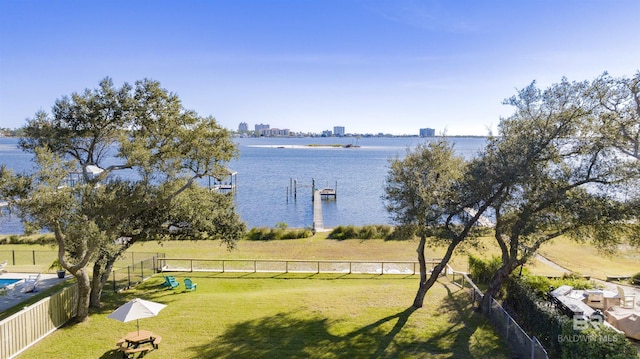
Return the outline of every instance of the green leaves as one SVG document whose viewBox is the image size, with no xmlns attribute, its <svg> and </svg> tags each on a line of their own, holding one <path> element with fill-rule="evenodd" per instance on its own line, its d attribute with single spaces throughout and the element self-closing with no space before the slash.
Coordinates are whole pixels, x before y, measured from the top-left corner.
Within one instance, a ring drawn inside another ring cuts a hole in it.
<svg viewBox="0 0 640 359">
<path fill-rule="evenodd" d="M 385 189 L 386 208 L 394 219 L 402 225 L 415 224 L 422 226 L 430 226 L 441 225 L 445 222 L 452 199 L 455 194 L 452 190 L 454 184 L 460 177 L 463 160 L 455 155 L 452 145 L 444 140 L 418 145 L 413 151 L 408 149 L 404 160 L 395 159 L 390 161 L 390 168 Z"/>
<path fill-rule="evenodd" d="M 5 172 L 0 179 L 12 183 L 13 193 L 24 198 L 19 204 L 29 229 L 48 228 L 54 232 L 61 252 L 65 254 L 74 275 L 85 277 L 84 268 L 90 261 L 94 261 L 94 282 L 92 298 L 99 300 L 100 285 L 104 285 L 104 274 L 124 251 L 137 240 L 187 239 L 220 239 L 231 249 L 247 229 L 234 210 L 232 198 L 201 187 L 197 180 L 205 176 L 222 176 L 225 172 L 225 163 L 237 155 L 237 150 L 228 132 L 211 117 L 203 118 L 193 111 L 184 109 L 178 96 L 162 88 L 159 82 L 146 79 L 136 82 L 134 87 L 126 84 L 118 88 L 106 77 L 97 88 L 66 96 L 56 101 L 51 115 L 39 111 L 25 129 L 27 136 L 21 143 L 22 148 L 35 153 L 39 169 L 19 186 L 17 177 Z M 69 177 L 72 172 L 81 173 L 81 180 L 70 183 Z M 119 172 L 132 168 L 137 175 L 118 176 Z M 94 175 L 86 169 L 89 165 L 97 167 L 103 171 Z M 83 299 L 78 303 L 89 303 Z"/>
</svg>

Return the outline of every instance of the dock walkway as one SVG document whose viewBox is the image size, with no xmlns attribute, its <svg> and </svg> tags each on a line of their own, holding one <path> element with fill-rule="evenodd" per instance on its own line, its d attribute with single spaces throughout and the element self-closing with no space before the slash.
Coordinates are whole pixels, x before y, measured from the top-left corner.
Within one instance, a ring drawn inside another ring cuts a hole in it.
<svg viewBox="0 0 640 359">
<path fill-rule="evenodd" d="M 313 200 L 313 230 L 317 232 L 325 231 L 323 224 L 322 205 L 321 194 L 321 190 L 315 190 Z"/>
</svg>

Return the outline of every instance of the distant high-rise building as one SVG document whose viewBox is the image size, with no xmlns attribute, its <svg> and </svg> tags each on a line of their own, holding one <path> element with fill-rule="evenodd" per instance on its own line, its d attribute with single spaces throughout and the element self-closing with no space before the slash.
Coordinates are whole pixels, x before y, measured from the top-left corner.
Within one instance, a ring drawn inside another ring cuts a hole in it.
<svg viewBox="0 0 640 359">
<path fill-rule="evenodd" d="M 343 126 L 334 126 L 333 131 L 335 136 L 344 136 L 345 134 L 345 127 Z"/>
<path fill-rule="evenodd" d="M 322 137 L 331 137 L 332 135 L 332 131 L 330 130 L 324 130 L 322 133 Z"/>
<path fill-rule="evenodd" d="M 259 132 L 260 137 L 261 136 L 268 137 L 278 137 L 289 136 L 290 134 L 290 130 L 288 129 L 269 128 L 265 129 L 261 129 Z"/>
<path fill-rule="evenodd" d="M 238 127 L 238 131 L 241 132 L 247 132 L 248 130 L 248 124 L 245 122 L 241 122 Z"/>
<path fill-rule="evenodd" d="M 431 128 L 421 128 L 419 132 L 420 137 L 431 137 L 435 136 L 435 129 Z"/>
<path fill-rule="evenodd" d="M 270 125 L 268 124 L 256 124 L 255 126 L 255 130 L 258 134 L 259 133 L 264 130 L 268 130 L 270 127 Z"/>
</svg>

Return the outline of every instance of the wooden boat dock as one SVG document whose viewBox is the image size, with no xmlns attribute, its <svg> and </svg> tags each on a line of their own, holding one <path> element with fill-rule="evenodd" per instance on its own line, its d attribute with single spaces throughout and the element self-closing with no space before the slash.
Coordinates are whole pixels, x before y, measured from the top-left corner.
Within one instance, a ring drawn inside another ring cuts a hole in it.
<svg viewBox="0 0 640 359">
<path fill-rule="evenodd" d="M 313 230 L 316 232 L 320 231 L 324 231 L 323 218 L 322 211 L 321 190 L 315 190 L 313 200 Z"/>
<path fill-rule="evenodd" d="M 332 188 L 325 188 L 318 191 L 316 192 L 319 192 L 321 199 L 329 198 L 333 197 L 334 200 L 336 197 L 336 190 Z"/>
<path fill-rule="evenodd" d="M 326 187 L 319 190 L 315 188 L 315 180 L 313 180 L 312 188 L 313 190 L 313 195 L 312 199 L 313 207 L 313 230 L 317 232 L 320 231 L 326 231 L 323 224 L 322 203 L 322 199 L 337 199 L 337 182 L 336 184 L 336 188 L 332 188 Z"/>
</svg>

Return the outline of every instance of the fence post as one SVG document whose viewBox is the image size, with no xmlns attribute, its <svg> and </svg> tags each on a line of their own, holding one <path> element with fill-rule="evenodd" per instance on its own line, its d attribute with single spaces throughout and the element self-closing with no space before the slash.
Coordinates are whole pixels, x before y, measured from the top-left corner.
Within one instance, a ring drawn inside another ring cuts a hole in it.
<svg viewBox="0 0 640 359">
<path fill-rule="evenodd" d="M 130 271 L 131 267 L 129 266 L 127 266 L 127 271 L 128 283 L 127 287 L 131 287 L 131 275 Z"/>
<path fill-rule="evenodd" d="M 12 259 L 13 265 L 16 265 L 15 254 L 15 250 L 12 250 Z"/>
<path fill-rule="evenodd" d="M 32 250 L 32 257 L 33 265 L 36 265 L 36 257 L 35 250 Z"/>
<path fill-rule="evenodd" d="M 116 275 L 114 270 L 112 270 L 113 284 L 113 289 L 114 293 L 117 292 L 116 283 Z"/>
</svg>

